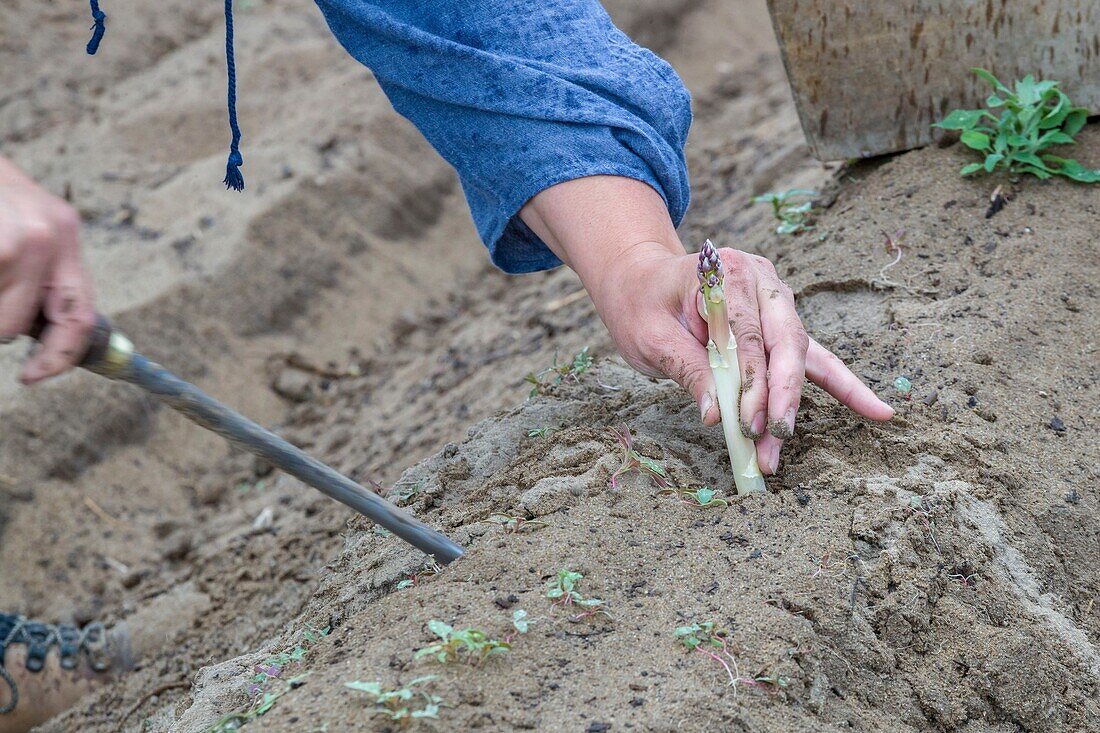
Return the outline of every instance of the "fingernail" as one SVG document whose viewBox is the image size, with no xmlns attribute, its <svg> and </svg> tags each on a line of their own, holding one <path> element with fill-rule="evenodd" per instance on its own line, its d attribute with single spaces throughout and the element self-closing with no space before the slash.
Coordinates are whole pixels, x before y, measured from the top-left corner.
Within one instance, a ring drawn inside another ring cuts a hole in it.
<svg viewBox="0 0 1100 733">
<path fill-rule="evenodd" d="M 766 463 L 770 474 L 775 474 L 779 464 L 781 445 L 775 445 L 770 450 Z"/>
<path fill-rule="evenodd" d="M 713 400 L 709 392 L 706 392 L 703 396 L 700 402 L 700 408 L 701 418 L 705 423 L 709 412 L 713 404 Z"/>
<path fill-rule="evenodd" d="M 755 416 L 750 423 L 740 422 L 741 432 L 747 438 L 755 441 L 761 437 L 765 429 L 766 415 L 764 411 L 760 411 Z"/>
</svg>

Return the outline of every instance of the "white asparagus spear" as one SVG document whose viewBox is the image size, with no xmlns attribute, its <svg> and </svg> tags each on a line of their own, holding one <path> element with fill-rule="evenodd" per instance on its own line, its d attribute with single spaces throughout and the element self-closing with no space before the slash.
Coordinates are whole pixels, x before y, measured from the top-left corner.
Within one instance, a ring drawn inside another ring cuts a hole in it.
<svg viewBox="0 0 1100 733">
<path fill-rule="evenodd" d="M 698 271 L 703 296 L 701 314 L 707 322 L 710 339 L 707 346 L 710 365 L 715 382 L 721 421 L 738 495 L 766 491 L 764 481 L 758 466 L 754 443 L 742 434 L 738 420 L 741 377 L 737 356 L 737 345 L 730 326 L 728 311 L 723 289 L 723 267 L 721 259 L 709 238 L 701 247 Z"/>
</svg>

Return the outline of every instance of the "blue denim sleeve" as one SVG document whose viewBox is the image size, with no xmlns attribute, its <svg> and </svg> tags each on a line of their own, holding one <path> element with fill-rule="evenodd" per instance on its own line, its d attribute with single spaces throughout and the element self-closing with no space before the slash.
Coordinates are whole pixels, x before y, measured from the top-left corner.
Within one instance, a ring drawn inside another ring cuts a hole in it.
<svg viewBox="0 0 1100 733">
<path fill-rule="evenodd" d="M 334 34 L 351 55 L 371 69 L 396 110 L 415 124 L 440 154 L 456 169 L 478 230 L 496 266 L 510 273 L 533 272 L 562 264 L 516 214 L 538 192 L 556 183 L 597 174 L 614 174 L 646 182 L 662 195 L 677 226 L 688 208 L 690 193 L 683 149 L 691 122 L 690 96 L 670 65 L 634 43 L 615 27 L 598 0 L 316 0 Z"/>
</svg>

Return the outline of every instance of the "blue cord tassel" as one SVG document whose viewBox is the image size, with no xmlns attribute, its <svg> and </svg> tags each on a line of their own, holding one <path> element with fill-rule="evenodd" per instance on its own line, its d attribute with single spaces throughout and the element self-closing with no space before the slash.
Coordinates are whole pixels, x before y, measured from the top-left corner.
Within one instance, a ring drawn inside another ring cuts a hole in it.
<svg viewBox="0 0 1100 733">
<path fill-rule="evenodd" d="M 240 169 L 243 164 L 243 158 L 239 150 L 241 135 L 237 119 L 236 104 L 236 73 L 234 55 L 234 44 L 232 6 L 232 0 L 225 0 L 226 36 L 226 48 L 228 83 L 228 114 L 232 137 L 224 182 L 227 188 L 239 191 L 244 190 L 244 179 Z"/>
<path fill-rule="evenodd" d="M 96 55 L 105 32 L 105 26 L 106 14 L 100 10 L 99 4 L 99 0 L 90 0 L 91 13 L 93 21 L 93 25 L 91 29 L 93 34 L 87 45 L 86 50 L 89 55 Z"/>
</svg>

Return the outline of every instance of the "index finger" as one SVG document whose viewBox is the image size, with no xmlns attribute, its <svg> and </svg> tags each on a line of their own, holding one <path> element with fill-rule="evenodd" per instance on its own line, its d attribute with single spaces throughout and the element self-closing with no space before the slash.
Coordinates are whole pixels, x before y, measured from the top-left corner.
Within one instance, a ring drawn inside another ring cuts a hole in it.
<svg viewBox="0 0 1100 733">
<path fill-rule="evenodd" d="M 810 380 L 846 406 L 858 414 L 871 419 L 881 421 L 889 420 L 894 414 L 894 410 L 879 398 L 837 357 L 811 338 L 806 360 L 806 373 Z"/>
</svg>

